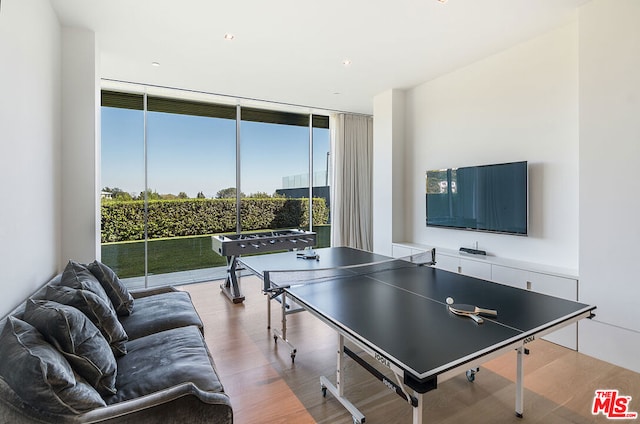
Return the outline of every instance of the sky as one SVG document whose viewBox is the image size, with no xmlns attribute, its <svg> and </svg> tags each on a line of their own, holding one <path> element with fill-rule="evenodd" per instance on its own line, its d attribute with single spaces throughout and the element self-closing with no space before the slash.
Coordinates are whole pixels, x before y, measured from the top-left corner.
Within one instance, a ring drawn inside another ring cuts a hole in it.
<svg viewBox="0 0 640 424">
<path fill-rule="evenodd" d="M 161 194 L 177 194 L 184 191 L 190 197 L 195 197 L 200 190 L 207 198 L 214 197 L 219 190 L 236 186 L 236 124 L 234 120 L 152 112 L 147 113 L 148 164 L 148 188 Z M 242 121 L 241 126 L 241 191 L 246 194 L 261 192 L 272 194 L 283 185 L 283 177 L 308 173 L 309 144 L 307 127 L 270 124 Z M 119 188 L 136 195 L 144 190 L 144 116 L 143 111 L 102 107 L 101 187 Z M 314 129 L 314 173 L 326 171 L 329 146 L 329 129 Z"/>
</svg>

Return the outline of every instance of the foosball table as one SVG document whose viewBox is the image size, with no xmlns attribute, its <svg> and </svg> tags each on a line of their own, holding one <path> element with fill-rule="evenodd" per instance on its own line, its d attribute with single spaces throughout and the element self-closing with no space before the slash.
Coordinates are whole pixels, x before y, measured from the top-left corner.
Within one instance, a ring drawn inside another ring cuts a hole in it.
<svg viewBox="0 0 640 424">
<path fill-rule="evenodd" d="M 285 230 L 235 234 L 229 235 L 218 235 L 212 236 L 212 249 L 220 255 L 226 257 L 227 267 L 226 281 L 220 286 L 224 294 L 234 303 L 242 303 L 246 297 L 240 293 L 236 272 L 238 256 L 286 250 L 301 250 L 316 246 L 316 232 L 294 229 Z"/>
</svg>

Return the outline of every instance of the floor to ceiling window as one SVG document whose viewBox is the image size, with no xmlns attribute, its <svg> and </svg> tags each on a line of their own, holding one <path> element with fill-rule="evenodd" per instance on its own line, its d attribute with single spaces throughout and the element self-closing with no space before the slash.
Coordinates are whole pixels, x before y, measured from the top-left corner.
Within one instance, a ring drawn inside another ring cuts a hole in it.
<svg viewBox="0 0 640 424">
<path fill-rule="evenodd" d="M 215 107 L 205 103 L 153 97 L 148 97 L 147 116 L 147 232 L 147 275 L 154 275 L 182 272 L 187 280 L 198 280 L 192 270 L 209 268 L 214 265 L 222 265 L 222 261 L 211 250 L 210 234 L 235 229 L 235 205 L 227 202 L 224 209 L 228 212 L 225 219 L 215 221 L 220 215 L 214 208 L 222 202 L 211 202 L 220 191 L 235 185 L 236 140 L 235 107 Z"/>
<path fill-rule="evenodd" d="M 211 234 L 294 228 L 313 229 L 318 233 L 319 245 L 329 246 L 329 132 L 328 117 L 232 106 L 207 102 L 156 96 L 102 91 L 102 260 L 114 269 L 130 287 L 147 286 L 152 278 L 157 285 L 165 276 L 173 283 L 186 283 L 215 278 L 210 269 L 224 266 L 225 260 L 212 251 Z M 313 190 L 312 213 L 309 196 L 312 185 Z M 236 172 L 236 163 L 241 163 L 240 172 Z M 241 221 L 236 220 L 239 205 Z M 240 204 L 235 200 L 239 190 Z M 237 122 L 238 111 L 242 118 Z"/>
<path fill-rule="evenodd" d="M 323 199 L 325 203 L 327 212 L 330 212 L 331 158 L 329 122 L 328 117 L 313 116 L 315 121 L 313 131 L 313 178 L 312 182 L 313 192 L 313 197 L 317 199 Z M 321 246 L 330 246 L 330 233 L 331 217 L 329 213 L 325 222 L 314 225 L 313 230 L 317 233 L 318 243 Z"/>
<path fill-rule="evenodd" d="M 267 112 L 253 109 L 241 109 L 240 150 L 241 163 L 240 186 L 242 192 L 241 209 L 243 215 L 250 219 L 265 219 L 257 226 L 266 226 L 276 229 L 295 227 L 309 228 L 308 220 L 304 213 L 308 205 L 309 193 L 308 173 L 309 165 L 309 117 L 304 115 Z M 296 175 L 304 181 L 307 188 L 294 193 L 282 191 L 283 178 Z M 285 208 L 279 207 L 287 197 L 303 200 Z M 273 210 L 273 213 L 252 214 L 253 209 Z M 247 225 L 255 226 L 248 222 L 243 222 L 243 231 Z"/>
<path fill-rule="evenodd" d="M 124 278 L 144 276 L 145 268 L 145 250 L 144 211 L 138 197 L 145 189 L 145 159 L 143 98 L 139 95 L 103 92 L 102 97 L 101 120 L 101 178 L 102 182 L 101 205 L 101 258 L 103 262 L 110 265 L 116 273 Z"/>
</svg>

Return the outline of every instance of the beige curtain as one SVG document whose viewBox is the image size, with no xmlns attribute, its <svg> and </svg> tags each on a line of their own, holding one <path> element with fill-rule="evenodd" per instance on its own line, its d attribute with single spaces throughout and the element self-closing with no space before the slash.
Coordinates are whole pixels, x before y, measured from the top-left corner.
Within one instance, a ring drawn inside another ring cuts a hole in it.
<svg viewBox="0 0 640 424">
<path fill-rule="evenodd" d="M 345 114 L 340 114 L 335 117 L 333 142 L 334 162 L 334 171 L 332 189 L 332 205 L 331 212 L 332 232 L 332 246 L 347 246 L 372 251 L 372 148 L 373 140 L 373 118 L 369 116 Z"/>
</svg>

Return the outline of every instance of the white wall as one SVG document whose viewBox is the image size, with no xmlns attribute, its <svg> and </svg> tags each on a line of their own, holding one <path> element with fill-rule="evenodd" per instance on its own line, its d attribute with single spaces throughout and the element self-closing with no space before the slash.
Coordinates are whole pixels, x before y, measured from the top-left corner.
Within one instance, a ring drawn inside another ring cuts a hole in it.
<svg viewBox="0 0 640 424">
<path fill-rule="evenodd" d="M 578 120 L 577 48 L 578 24 L 574 22 L 566 26 L 407 91 L 406 102 L 406 231 L 408 241 L 454 249 L 477 246 L 489 254 L 574 269 L 578 267 Z M 530 208 L 529 237 L 524 237 L 435 228 L 427 228 L 425 224 L 425 171 L 434 169 L 515 161 L 529 160 L 530 170 Z"/>
<path fill-rule="evenodd" d="M 637 349 L 640 344 L 640 321 L 633 312 L 640 306 L 640 284 L 637 277 L 637 242 L 640 238 L 640 181 L 638 172 L 640 157 L 640 28 L 640 3 L 636 0 L 593 0 L 581 8 L 575 22 L 406 92 L 405 173 L 407 207 L 405 213 L 407 241 L 451 248 L 476 244 L 494 255 L 579 270 L 579 301 L 597 306 L 596 318 L 579 322 L 579 351 L 640 373 Z M 530 166 L 530 236 L 526 238 L 442 229 L 427 229 L 425 225 L 424 174 L 427 169 L 502 162 L 528 159 Z"/>
<path fill-rule="evenodd" d="M 640 3 L 636 0 L 595 0 L 583 7 L 580 13 L 580 268 L 580 301 L 598 305 L 595 320 L 580 323 L 579 350 L 640 372 L 640 362 L 637 349 L 640 344 L 640 320 L 635 312 L 640 306 L 640 284 L 638 273 L 640 230 L 640 40 Z"/>
<path fill-rule="evenodd" d="M 60 152 L 61 136 L 60 119 L 61 93 L 60 28 L 55 14 L 47 1 L 3 0 L 0 15 L 0 132 L 0 203 L 0 316 L 5 314 L 57 272 L 60 255 Z"/>
<path fill-rule="evenodd" d="M 100 197 L 99 151 L 97 141 L 99 137 L 100 88 L 99 81 L 99 56 L 94 32 L 82 29 L 64 28 L 62 32 L 62 85 L 63 91 L 62 116 L 62 226 L 61 266 L 71 259 L 86 263 L 100 257 L 100 215 L 99 211 Z"/>
<path fill-rule="evenodd" d="M 392 242 L 404 240 L 404 224 L 403 219 L 405 198 L 404 193 L 404 176 L 402 171 L 404 166 L 404 92 L 400 90 L 389 90 L 374 97 L 373 148 L 373 166 L 374 170 L 372 185 L 373 226 L 375 230 L 373 236 L 373 252 L 392 256 L 391 246 Z"/>
</svg>

